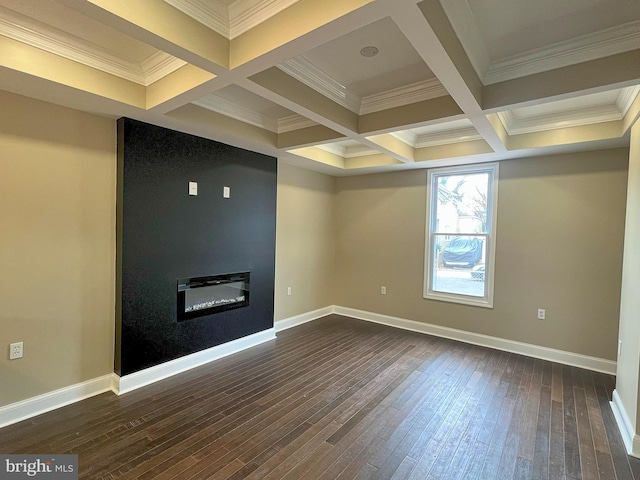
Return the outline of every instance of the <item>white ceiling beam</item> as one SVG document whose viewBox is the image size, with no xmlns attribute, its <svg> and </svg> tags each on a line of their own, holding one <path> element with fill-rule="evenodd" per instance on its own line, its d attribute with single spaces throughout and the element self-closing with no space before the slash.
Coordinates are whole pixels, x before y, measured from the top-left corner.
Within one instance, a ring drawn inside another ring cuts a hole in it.
<svg viewBox="0 0 640 480">
<path fill-rule="evenodd" d="M 436 0 L 426 0 L 418 6 L 408 6 L 392 13 L 392 17 L 416 50 L 435 74 L 478 131 L 495 152 L 506 152 L 505 143 L 484 114 L 481 107 L 482 97 L 482 85 L 457 38 L 440 3 Z"/>
<path fill-rule="evenodd" d="M 218 75 L 227 70 L 229 62 L 229 40 L 161 0 L 128 0 L 124 2 L 107 0 L 58 0 L 67 6 L 140 41 L 172 55 L 200 68 Z"/>
</svg>

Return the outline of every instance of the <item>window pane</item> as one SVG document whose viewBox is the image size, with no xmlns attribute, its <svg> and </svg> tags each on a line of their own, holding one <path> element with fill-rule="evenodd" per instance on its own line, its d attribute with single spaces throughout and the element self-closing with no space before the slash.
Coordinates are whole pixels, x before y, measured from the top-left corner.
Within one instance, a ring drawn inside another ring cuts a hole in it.
<svg viewBox="0 0 640 480">
<path fill-rule="evenodd" d="M 486 238 L 482 236 L 460 235 L 434 235 L 434 256 L 432 265 L 434 265 L 432 281 L 432 291 L 437 292 L 458 294 L 476 297 L 485 297 L 485 276 Z"/>
<path fill-rule="evenodd" d="M 490 164 L 436 168 L 428 171 L 427 225 L 428 233 L 425 243 L 425 265 L 424 294 L 425 298 L 493 308 L 493 275 L 495 252 L 495 221 L 499 167 L 497 163 Z"/>
<path fill-rule="evenodd" d="M 487 223 L 489 176 L 488 172 L 461 174 L 443 174 L 434 176 L 434 182 L 437 187 L 437 199 L 435 221 L 432 231 L 440 233 L 487 233 L 490 228 Z"/>
</svg>

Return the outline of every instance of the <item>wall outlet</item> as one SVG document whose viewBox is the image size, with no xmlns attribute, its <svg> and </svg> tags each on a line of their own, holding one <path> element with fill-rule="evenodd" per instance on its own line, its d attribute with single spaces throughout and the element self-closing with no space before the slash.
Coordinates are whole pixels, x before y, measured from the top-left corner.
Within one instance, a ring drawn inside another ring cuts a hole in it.
<svg viewBox="0 0 640 480">
<path fill-rule="evenodd" d="M 292 293 L 292 287 L 289 286 L 287 289 L 287 294 L 289 297 Z"/>
<path fill-rule="evenodd" d="M 544 320 L 546 317 L 546 313 L 545 309 L 538 309 L 537 318 L 540 320 Z"/>
<path fill-rule="evenodd" d="M 9 345 L 9 359 L 11 360 L 18 359 L 23 357 L 23 342 L 16 342 L 18 343 L 13 343 Z"/>
<path fill-rule="evenodd" d="M 381 293 L 382 295 L 386 295 L 387 291 L 386 290 L 386 286 L 381 286 Z"/>
</svg>

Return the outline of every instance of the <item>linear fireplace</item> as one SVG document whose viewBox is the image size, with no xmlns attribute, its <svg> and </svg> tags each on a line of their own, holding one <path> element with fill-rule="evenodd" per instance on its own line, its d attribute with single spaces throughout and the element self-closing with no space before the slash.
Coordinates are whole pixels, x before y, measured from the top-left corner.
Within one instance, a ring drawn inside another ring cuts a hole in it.
<svg viewBox="0 0 640 480">
<path fill-rule="evenodd" d="M 177 320 L 181 321 L 224 311 L 249 306 L 250 272 L 245 272 L 179 279 L 177 287 Z"/>
</svg>

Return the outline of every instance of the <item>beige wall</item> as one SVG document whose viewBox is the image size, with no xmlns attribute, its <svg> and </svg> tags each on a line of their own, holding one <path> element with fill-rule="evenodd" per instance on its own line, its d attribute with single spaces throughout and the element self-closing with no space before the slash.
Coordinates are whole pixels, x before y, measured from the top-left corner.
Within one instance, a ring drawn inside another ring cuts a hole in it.
<svg viewBox="0 0 640 480">
<path fill-rule="evenodd" d="M 14 95 L 0 91 L 0 256 L 0 393 L 1 406 L 113 372 L 115 176 L 115 122 L 110 120 Z M 8 344 L 24 341 L 24 359 L 8 361 Z"/>
<path fill-rule="evenodd" d="M 488 309 L 422 299 L 426 196 L 426 171 L 420 170 L 337 179 L 336 202 L 336 259 L 335 304 L 344 306 L 612 360 L 616 357 L 628 155 L 628 149 L 504 161 L 500 165 L 494 308 Z M 546 308 L 547 321 L 536 320 L 537 308 Z M 387 295 L 380 295 L 381 285 L 387 286 Z"/>
<path fill-rule="evenodd" d="M 622 284 L 619 337 L 623 342 L 621 355 L 618 359 L 616 390 L 636 433 L 640 432 L 639 400 L 640 378 L 640 319 L 640 297 L 639 293 L 640 279 L 640 125 L 636 122 L 631 131 L 631 142 L 629 168 L 628 191 Z"/>
<path fill-rule="evenodd" d="M 333 227 L 335 178 L 279 162 L 278 178 L 275 299 L 275 321 L 280 320 L 328 306 L 333 304 L 334 248 L 334 231 Z M 292 286 L 292 296 L 287 295 L 288 286 Z"/>
<path fill-rule="evenodd" d="M 426 181 L 426 170 L 337 178 L 280 163 L 278 179 L 275 315 L 277 321 L 334 304 L 516 340 L 608 359 L 615 359 L 618 325 L 628 150 L 615 150 L 501 162 L 500 172 L 495 307 L 489 310 L 422 299 Z M 115 179 L 115 121 L 0 92 L 0 227 L 0 346 L 6 351 L 0 357 L 0 406 L 110 373 L 113 362 Z M 8 343 L 25 341 L 25 358 L 8 362 Z M 535 320 L 536 308 L 547 308 L 547 321 Z M 638 374 L 638 354 L 628 365 Z M 387 286 L 388 295 L 379 295 L 381 285 Z"/>
</svg>

